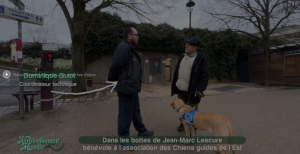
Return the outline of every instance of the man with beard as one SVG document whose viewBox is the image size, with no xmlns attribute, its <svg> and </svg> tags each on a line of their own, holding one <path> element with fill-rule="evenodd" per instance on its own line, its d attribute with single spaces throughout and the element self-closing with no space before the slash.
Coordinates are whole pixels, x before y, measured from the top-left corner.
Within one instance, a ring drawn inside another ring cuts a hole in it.
<svg viewBox="0 0 300 154">
<path fill-rule="evenodd" d="M 140 112 L 140 106 L 138 93 L 141 91 L 141 82 L 142 70 L 141 66 L 140 57 L 136 52 L 133 46 L 138 44 L 139 35 L 136 29 L 132 27 L 129 27 L 124 30 L 123 36 L 124 40 L 117 46 L 114 53 L 114 57 L 109 71 L 108 78 L 109 81 L 118 81 L 115 89 L 118 94 L 119 103 L 118 126 L 118 135 L 121 137 L 129 137 L 130 131 L 129 131 L 132 120 L 135 128 L 138 132 L 138 136 L 153 136 L 154 132 L 147 130 L 143 123 L 142 118 Z M 126 144 L 126 146 L 133 146 L 133 144 L 129 143 L 131 144 Z"/>
</svg>

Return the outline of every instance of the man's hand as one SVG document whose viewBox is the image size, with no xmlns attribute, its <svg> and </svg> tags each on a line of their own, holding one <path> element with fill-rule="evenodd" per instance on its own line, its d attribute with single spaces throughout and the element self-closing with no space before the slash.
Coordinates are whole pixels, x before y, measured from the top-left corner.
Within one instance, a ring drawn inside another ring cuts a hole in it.
<svg viewBox="0 0 300 154">
<path fill-rule="evenodd" d="M 195 93 L 195 97 L 200 97 L 198 98 L 204 97 L 204 94 L 197 91 Z"/>
</svg>

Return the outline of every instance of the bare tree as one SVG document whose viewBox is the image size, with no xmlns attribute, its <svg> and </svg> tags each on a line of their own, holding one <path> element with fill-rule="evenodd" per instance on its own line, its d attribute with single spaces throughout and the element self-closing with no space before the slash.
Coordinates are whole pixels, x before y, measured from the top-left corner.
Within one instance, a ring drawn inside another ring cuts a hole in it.
<svg viewBox="0 0 300 154">
<path fill-rule="evenodd" d="M 43 26 L 35 29 L 31 28 L 27 28 L 27 30 L 23 33 L 25 34 L 25 38 L 29 41 L 43 43 L 59 43 L 57 38 L 56 31 L 52 28 L 47 26 Z"/>
<path fill-rule="evenodd" d="M 67 7 L 68 5 L 66 0 L 56 0 L 58 4 L 61 8 L 64 14 L 68 24 L 71 36 L 72 44 L 72 62 L 73 70 L 80 74 L 84 74 L 85 70 L 84 63 L 84 46 L 86 38 L 90 28 L 90 26 L 86 27 L 93 21 L 95 15 L 103 9 L 109 7 L 118 12 L 126 14 L 129 13 L 133 13 L 142 21 L 153 21 L 153 19 L 159 15 L 164 11 L 167 11 L 175 7 L 172 5 L 179 0 L 124 0 L 101 0 L 103 1 L 95 0 L 72 0 L 68 2 L 73 4 L 73 19 Z M 86 91 L 86 81 L 84 77 L 78 77 L 76 82 L 77 86 L 72 86 L 72 92 L 81 92 Z M 91 12 L 86 13 L 87 9 Z M 88 6 L 92 9 L 88 9 L 87 5 Z"/>
<path fill-rule="evenodd" d="M 270 37 L 275 30 L 280 26 L 283 26 L 295 22 L 299 20 L 293 16 L 298 12 L 300 5 L 300 0 L 211 0 L 210 6 L 208 5 L 201 7 L 201 10 L 212 19 L 209 23 L 214 23 L 215 25 L 219 25 L 224 26 L 229 29 L 247 34 L 256 38 L 261 41 L 264 46 L 265 60 L 265 86 L 270 86 Z M 249 32 L 250 28 L 257 30 L 261 36 L 255 35 Z"/>
</svg>

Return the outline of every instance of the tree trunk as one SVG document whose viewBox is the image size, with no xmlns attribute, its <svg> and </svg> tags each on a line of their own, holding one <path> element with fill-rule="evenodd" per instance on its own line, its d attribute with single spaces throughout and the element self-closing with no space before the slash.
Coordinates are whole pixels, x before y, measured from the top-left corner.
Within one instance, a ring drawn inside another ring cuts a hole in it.
<svg viewBox="0 0 300 154">
<path fill-rule="evenodd" d="M 81 76 L 77 76 L 77 81 L 76 79 L 77 86 L 73 86 L 72 88 L 72 92 L 83 92 L 87 90 L 86 85 L 86 79 L 84 76 L 85 71 L 84 60 L 84 53 L 85 33 L 85 24 L 87 17 L 86 19 L 85 10 L 85 4 L 79 3 L 73 3 L 74 12 L 73 25 L 72 47 L 72 63 L 73 69 L 76 73 L 81 74 Z"/>
<path fill-rule="evenodd" d="M 270 86 L 270 56 L 271 58 L 270 51 L 270 40 L 269 38 L 265 38 L 264 43 L 265 60 L 265 86 L 268 87 Z"/>
</svg>

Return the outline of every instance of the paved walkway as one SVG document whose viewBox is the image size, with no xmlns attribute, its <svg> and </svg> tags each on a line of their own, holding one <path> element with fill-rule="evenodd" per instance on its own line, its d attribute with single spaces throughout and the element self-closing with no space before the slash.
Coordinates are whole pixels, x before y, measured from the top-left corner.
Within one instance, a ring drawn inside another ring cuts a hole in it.
<svg viewBox="0 0 300 154">
<path fill-rule="evenodd" d="M 199 106 L 199 110 L 209 112 L 217 113 L 225 116 L 232 122 L 237 136 L 246 136 L 246 142 L 238 153 L 249 154 L 282 154 L 286 153 L 291 154 L 298 154 L 300 138 L 299 122 L 300 116 L 299 110 L 300 104 L 299 89 L 286 90 L 273 88 L 265 89 L 261 87 L 255 87 L 247 85 L 234 85 L 243 87 L 232 91 L 232 84 L 219 84 L 215 83 L 211 84 Z M 99 151 L 94 151 L 84 150 L 83 145 L 78 142 L 79 136 L 116 136 L 117 132 L 117 118 L 118 106 L 115 93 L 112 93 L 107 100 L 87 102 L 79 102 L 66 105 L 56 106 L 52 111 L 42 112 L 37 108 L 27 114 L 25 119 L 20 119 L 18 111 L 0 116 L 0 153 L 10 154 L 19 153 L 39 153 L 43 154 L 52 153 L 74 154 L 91 153 L 99 153 Z M 143 91 L 140 96 L 141 108 L 141 113 L 145 124 L 148 129 L 154 130 L 156 136 L 184 136 L 184 132 L 180 133 L 175 130 L 179 123 L 178 114 L 169 106 L 172 99 L 169 93 L 170 85 L 145 85 Z M 65 143 L 65 146 L 59 151 L 54 151 L 48 148 L 38 151 L 19 151 L 23 146 L 16 143 L 19 141 L 19 136 L 29 136 L 36 139 L 42 137 L 45 139 L 60 139 L 60 143 Z M 214 154 L 214 151 L 206 150 L 198 152 L 196 149 L 205 145 L 194 145 L 194 150 L 176 150 L 174 145 L 164 145 L 171 148 L 167 150 L 150 151 L 148 150 L 140 151 L 136 151 L 133 153 L 191 153 Z M 198 131 L 197 136 L 208 136 L 212 135 L 204 131 Z M 132 125 L 131 130 L 131 135 L 136 136 L 137 134 Z M 119 150 L 113 151 L 100 151 L 107 153 L 119 153 Z M 218 87 L 220 91 L 212 90 Z M 222 91 L 222 88 L 227 89 L 227 91 Z M 121 151 L 125 153 L 130 153 L 127 151 Z M 151 145 L 159 147 L 161 145 Z"/>
</svg>

